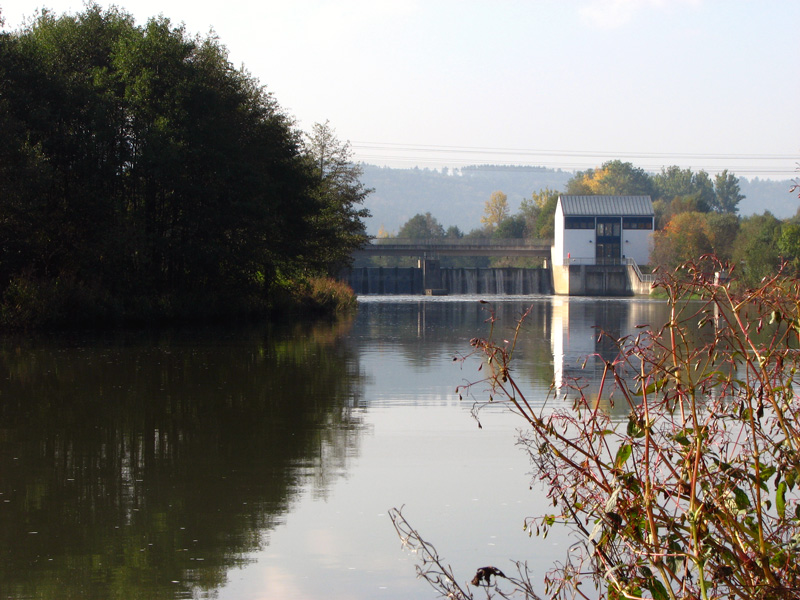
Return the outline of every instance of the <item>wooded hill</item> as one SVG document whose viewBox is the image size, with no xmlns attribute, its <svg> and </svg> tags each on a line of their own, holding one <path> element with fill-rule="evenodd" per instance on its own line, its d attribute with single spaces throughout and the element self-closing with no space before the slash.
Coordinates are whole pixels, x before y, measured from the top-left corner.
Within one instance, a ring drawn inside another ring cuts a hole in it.
<svg viewBox="0 0 800 600">
<path fill-rule="evenodd" d="M 522 200 L 545 188 L 563 192 L 566 184 L 576 174 L 570 171 L 528 166 L 481 165 L 467 166 L 457 170 L 399 169 L 363 164 L 362 184 L 375 190 L 364 203 L 372 215 L 367 221 L 367 230 L 370 235 L 377 235 L 382 226 L 388 233 L 396 233 L 402 225 L 415 215 L 429 212 L 446 227 L 454 225 L 464 232 L 479 228 L 485 205 L 493 192 L 500 190 L 507 194 L 510 212 L 516 212 Z M 796 214 L 799 205 L 796 196 L 790 194 L 792 180 L 739 179 L 740 190 L 745 197 L 738 205 L 740 217 L 768 211 L 778 218 L 788 218 Z"/>
</svg>

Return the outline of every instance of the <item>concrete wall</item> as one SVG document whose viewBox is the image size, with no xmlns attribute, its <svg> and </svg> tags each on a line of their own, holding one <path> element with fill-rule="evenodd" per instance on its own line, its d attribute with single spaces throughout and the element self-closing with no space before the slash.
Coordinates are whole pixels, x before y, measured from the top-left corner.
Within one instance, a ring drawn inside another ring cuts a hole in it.
<svg viewBox="0 0 800 600">
<path fill-rule="evenodd" d="M 408 294 L 413 295 L 423 295 L 426 289 L 444 290 L 449 294 L 525 295 L 534 294 L 552 294 L 550 270 L 541 268 L 527 269 L 515 268 L 438 268 L 435 281 L 436 285 L 432 287 L 425 282 L 422 268 L 382 268 L 363 267 L 352 269 L 341 277 L 360 295 Z M 432 283 L 429 270 L 429 279 L 427 283 Z"/>
<path fill-rule="evenodd" d="M 635 268 L 629 265 L 567 265 L 559 266 L 553 265 L 552 272 L 554 293 L 559 295 L 588 296 L 618 296 L 649 295 L 651 288 L 651 281 L 641 281 Z"/>
</svg>

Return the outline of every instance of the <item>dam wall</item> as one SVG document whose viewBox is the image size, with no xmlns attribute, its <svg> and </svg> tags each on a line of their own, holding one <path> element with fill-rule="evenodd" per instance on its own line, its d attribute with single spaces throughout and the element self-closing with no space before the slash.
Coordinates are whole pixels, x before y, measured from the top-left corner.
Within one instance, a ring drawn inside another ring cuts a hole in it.
<svg viewBox="0 0 800 600">
<path fill-rule="evenodd" d="M 513 295 L 552 294 L 551 270 L 543 268 L 441 268 L 424 273 L 422 268 L 412 267 L 358 267 L 348 271 L 344 278 L 357 294 L 362 295 L 374 294 L 387 295 L 421 295 L 432 289 L 444 294 L 461 295 L 485 294 L 490 295 Z"/>
</svg>

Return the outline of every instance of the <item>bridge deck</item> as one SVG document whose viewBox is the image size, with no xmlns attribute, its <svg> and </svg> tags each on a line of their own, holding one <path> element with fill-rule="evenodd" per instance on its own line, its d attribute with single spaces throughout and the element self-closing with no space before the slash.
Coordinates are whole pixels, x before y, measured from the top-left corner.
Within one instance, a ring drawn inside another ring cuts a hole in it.
<svg viewBox="0 0 800 600">
<path fill-rule="evenodd" d="M 432 258 L 440 256 L 469 256 L 550 257 L 551 242 L 546 240 L 496 239 L 457 239 L 451 240 L 443 239 L 417 240 L 394 238 L 375 239 L 369 244 L 353 253 L 353 257 L 390 256 L 412 256 Z"/>
</svg>

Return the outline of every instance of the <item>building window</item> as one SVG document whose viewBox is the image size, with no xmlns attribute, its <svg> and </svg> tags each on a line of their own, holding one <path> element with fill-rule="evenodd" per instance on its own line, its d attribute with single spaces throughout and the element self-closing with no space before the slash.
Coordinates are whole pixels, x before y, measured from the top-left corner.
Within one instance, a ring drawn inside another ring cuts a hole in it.
<svg viewBox="0 0 800 600">
<path fill-rule="evenodd" d="M 653 217 L 623 217 L 623 229 L 629 230 L 633 230 L 637 229 L 642 230 L 653 230 Z"/>
<path fill-rule="evenodd" d="M 612 237 L 616 238 L 620 237 L 620 222 L 618 218 L 614 219 L 606 219 L 602 220 L 598 219 L 597 226 L 597 237 Z"/>
<path fill-rule="evenodd" d="M 565 217 L 565 229 L 593 229 L 595 225 L 595 221 L 593 217 L 580 217 L 575 216 L 571 217 Z"/>
</svg>

